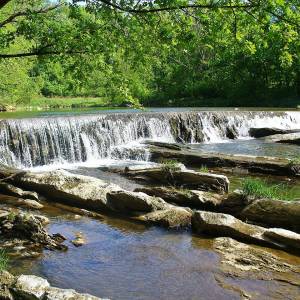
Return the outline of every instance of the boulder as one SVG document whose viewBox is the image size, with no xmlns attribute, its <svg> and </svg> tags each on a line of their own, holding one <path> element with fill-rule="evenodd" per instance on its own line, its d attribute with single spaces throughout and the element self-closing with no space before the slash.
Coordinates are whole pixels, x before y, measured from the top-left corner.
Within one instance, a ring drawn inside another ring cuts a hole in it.
<svg viewBox="0 0 300 300">
<path fill-rule="evenodd" d="M 43 300 L 100 300 L 100 298 L 96 297 L 86 294 L 80 294 L 75 291 L 76 290 L 68 289 L 63 289 L 51 287 L 46 290 Z"/>
<path fill-rule="evenodd" d="M 213 236 L 226 237 L 230 237 L 240 241 L 244 241 L 250 243 L 278 248 L 299 248 L 300 240 L 300 234 L 285 230 L 284 231 L 276 229 L 269 229 L 255 225 L 248 224 L 228 214 L 197 211 L 193 214 L 192 221 L 192 227 L 195 232 L 200 234 L 205 233 Z"/>
<path fill-rule="evenodd" d="M 281 134 L 288 134 L 293 133 L 300 132 L 300 129 L 289 130 L 289 129 L 270 128 L 264 127 L 266 128 L 250 128 L 249 131 L 249 135 L 252 137 L 256 138 L 260 138 L 274 135 Z"/>
<path fill-rule="evenodd" d="M 296 133 L 284 134 L 273 135 L 266 138 L 265 137 L 265 141 L 270 142 L 283 143 L 287 143 L 291 144 L 300 145 L 300 132 Z"/>
<path fill-rule="evenodd" d="M 267 230 L 266 230 L 264 234 L 264 237 L 268 238 L 271 240 L 276 241 L 281 244 L 287 245 L 289 247 L 297 249 L 300 249 L 300 234 L 295 233 L 288 230 L 283 229 L 279 228 L 271 228 Z"/>
<path fill-rule="evenodd" d="M 149 169 L 143 170 L 126 172 L 128 176 L 137 177 L 148 177 L 152 182 L 168 184 L 174 186 L 184 188 L 200 190 L 207 191 L 211 191 L 221 193 L 227 193 L 229 189 L 229 181 L 227 177 L 222 175 L 213 174 L 202 172 L 197 172 L 192 170 L 182 169 L 173 168 L 169 166 L 165 166 L 158 169 Z"/>
<path fill-rule="evenodd" d="M 22 198 L 36 200 L 38 201 L 39 199 L 37 192 L 25 191 L 20 188 L 16 187 L 11 184 L 3 182 L 0 182 L 0 193 L 3 194 L 16 197 L 18 198 Z"/>
<path fill-rule="evenodd" d="M 141 192 L 133 192 L 122 190 L 124 191 L 114 191 L 107 193 L 107 205 L 113 210 L 122 213 L 145 212 L 150 212 L 158 210 L 162 210 L 168 208 L 169 204 L 162 199 L 158 197 L 153 197 Z"/>
<path fill-rule="evenodd" d="M 16 298 L 27 300 L 42 300 L 44 296 L 46 291 L 50 286 L 50 285 L 47 280 L 44 279 L 33 275 L 22 275 L 17 278 L 17 279 L 15 284 L 13 288 L 13 292 Z"/>
<path fill-rule="evenodd" d="M 222 197 L 221 195 L 208 192 L 193 190 L 186 190 L 173 188 L 161 187 L 144 187 L 135 189 L 136 192 L 143 192 L 149 195 L 162 198 L 166 201 L 170 203 L 174 203 L 180 206 L 195 208 L 202 209 L 211 209 L 215 210 L 222 201 Z"/>
<path fill-rule="evenodd" d="M 10 211 L 8 214 L 4 214 L 0 219 L 0 230 L 2 239 L 6 240 L 19 239 L 27 241 L 27 243 L 32 244 L 36 246 L 42 246 L 48 249 L 52 249 L 65 250 L 67 247 L 56 241 L 54 237 L 48 234 L 48 233 L 44 227 L 45 222 L 43 216 L 36 216 L 27 213 Z"/>
<path fill-rule="evenodd" d="M 239 216 L 243 219 L 246 219 L 268 225 L 274 227 L 281 227 L 290 229 L 300 233 L 300 201 L 286 201 L 267 199 L 259 199 L 254 201 L 243 209 Z"/>
<path fill-rule="evenodd" d="M 219 206 L 219 211 L 226 213 L 228 213 L 234 215 L 238 215 L 246 206 L 250 204 L 253 200 L 246 196 L 245 196 L 241 190 L 235 190 L 222 198 L 221 202 Z"/>
<path fill-rule="evenodd" d="M 190 227 L 191 223 L 192 212 L 190 209 L 179 207 L 174 206 L 170 206 L 169 208 L 163 210 L 159 210 L 137 217 L 138 220 L 141 220 L 151 224 L 156 224 L 169 228 Z"/>
<path fill-rule="evenodd" d="M 85 176 L 72 174 L 66 171 L 60 170 L 51 172 L 35 173 L 27 172 L 19 176 L 14 179 L 16 185 L 36 191 L 43 195 L 49 199 L 64 203 L 68 205 L 94 210 L 109 210 L 109 207 L 107 207 L 106 198 L 107 193 L 113 191 L 121 190 L 121 188 L 114 184 L 110 184 L 96 178 Z"/>
<path fill-rule="evenodd" d="M 147 140 L 143 141 L 143 144 L 156 146 L 159 147 L 175 150 L 179 150 L 179 151 L 184 148 L 188 149 L 191 147 L 181 144 L 183 143 L 170 143 L 155 141 L 150 140 Z"/>
<path fill-rule="evenodd" d="M 0 299 L 7 300 L 101 300 L 100 298 L 87 294 L 80 294 L 74 290 L 68 289 L 63 289 L 51 287 L 47 280 L 37 276 L 31 275 L 22 275 L 15 277 L 8 272 L 2 271 L 0 274 Z"/>
<path fill-rule="evenodd" d="M 44 206 L 42 204 L 35 200 L 30 199 L 26 199 L 18 198 L 10 196 L 6 196 L 0 195 L 0 203 L 3 203 L 11 205 L 17 207 L 22 207 L 30 209 L 42 209 Z"/>
</svg>

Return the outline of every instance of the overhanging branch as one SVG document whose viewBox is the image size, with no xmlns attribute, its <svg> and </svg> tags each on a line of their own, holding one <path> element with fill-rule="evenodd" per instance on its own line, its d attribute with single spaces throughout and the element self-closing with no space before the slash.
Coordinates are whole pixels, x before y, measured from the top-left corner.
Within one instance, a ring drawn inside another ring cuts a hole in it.
<svg viewBox="0 0 300 300">
<path fill-rule="evenodd" d="M 11 15 L 6 19 L 0 23 L 0 28 L 12 22 L 17 18 L 23 16 L 27 16 L 31 14 L 43 14 L 56 9 L 62 5 L 60 4 L 56 4 L 58 5 L 55 5 L 39 9 L 39 10 L 32 11 L 26 10 L 28 11 L 24 11 L 16 12 L 16 13 Z"/>
<path fill-rule="evenodd" d="M 204 5 L 198 4 L 184 5 L 165 7 L 160 7 L 148 9 L 140 9 L 134 8 L 132 9 L 123 7 L 112 2 L 108 0 L 99 0 L 99 2 L 101 2 L 106 5 L 116 9 L 124 12 L 142 14 L 147 13 L 151 13 L 164 11 L 168 11 L 184 9 L 246 9 L 253 8 L 259 6 L 256 4 L 250 4 L 230 5 L 224 5 L 210 4 Z"/>
</svg>

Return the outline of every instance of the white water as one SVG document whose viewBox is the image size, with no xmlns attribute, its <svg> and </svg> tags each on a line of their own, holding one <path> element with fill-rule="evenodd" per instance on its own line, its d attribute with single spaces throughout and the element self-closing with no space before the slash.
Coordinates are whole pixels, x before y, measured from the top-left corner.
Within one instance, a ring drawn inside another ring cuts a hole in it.
<svg viewBox="0 0 300 300">
<path fill-rule="evenodd" d="M 97 115 L 70 117 L 62 117 L 8 120 L 0 121 L 0 162 L 6 165 L 22 168 L 54 169 L 63 167 L 70 168 L 81 166 L 92 167 L 115 164 L 121 161 L 149 161 L 149 154 L 140 141 L 147 139 L 166 142 L 174 142 L 179 139 L 189 143 L 207 142 L 212 143 L 229 141 L 227 132 L 234 132 L 241 139 L 249 138 L 248 130 L 252 127 L 273 127 L 285 129 L 300 129 L 300 112 L 184 112 L 182 113 L 154 113 Z"/>
</svg>

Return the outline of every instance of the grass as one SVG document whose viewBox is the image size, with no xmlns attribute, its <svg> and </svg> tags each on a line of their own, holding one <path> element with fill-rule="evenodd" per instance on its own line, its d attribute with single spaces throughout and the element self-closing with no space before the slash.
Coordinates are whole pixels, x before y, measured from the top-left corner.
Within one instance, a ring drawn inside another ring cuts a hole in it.
<svg viewBox="0 0 300 300">
<path fill-rule="evenodd" d="M 203 164 L 199 170 L 199 172 L 205 173 L 209 173 L 209 169 L 204 165 Z"/>
<path fill-rule="evenodd" d="M 289 165 L 293 166 L 296 165 L 300 165 L 300 156 L 298 156 L 292 159 L 291 160 L 289 163 Z"/>
<path fill-rule="evenodd" d="M 39 97 L 32 99 L 29 103 L 23 106 L 23 108 L 30 108 L 28 107 L 37 108 L 74 108 L 95 107 L 103 107 L 108 106 L 111 104 L 110 103 L 107 99 L 98 97 L 55 97 L 51 98 L 43 97 Z M 22 108 L 22 105 L 20 105 L 20 108 Z"/>
<path fill-rule="evenodd" d="M 174 172 L 180 170 L 180 167 L 178 161 L 174 160 L 163 160 L 161 161 L 162 167 L 162 169 L 167 172 Z"/>
<path fill-rule="evenodd" d="M 8 263 L 9 260 L 7 255 L 5 251 L 4 250 L 0 250 L 0 271 L 3 271 L 7 269 Z"/>
<path fill-rule="evenodd" d="M 268 183 L 264 180 L 259 179 L 255 179 L 249 178 L 250 179 L 245 179 L 242 183 L 242 190 L 244 195 L 249 196 L 256 198 L 264 198 L 280 200 L 293 200 L 293 195 L 291 194 L 288 186 L 283 184 L 272 184 Z"/>
</svg>

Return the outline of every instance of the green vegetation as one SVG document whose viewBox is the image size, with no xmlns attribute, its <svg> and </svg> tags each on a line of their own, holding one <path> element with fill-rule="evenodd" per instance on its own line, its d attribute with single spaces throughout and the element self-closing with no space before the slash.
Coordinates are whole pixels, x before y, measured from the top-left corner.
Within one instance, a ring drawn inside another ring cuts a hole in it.
<svg viewBox="0 0 300 300">
<path fill-rule="evenodd" d="M 248 0 L 196 0 L 136 1 L 128 0 L 104 1 L 100 0 L 88 1 L 41 0 L 23 1 L 5 0 L 0 3 L 0 104 L 15 106 L 67 107 L 100 106 L 107 103 L 114 106 L 127 104 L 153 106 L 299 106 L 300 84 L 300 39 L 299 35 L 300 13 L 300 0 Z"/>
<path fill-rule="evenodd" d="M 172 174 L 174 172 L 180 170 L 180 166 L 178 162 L 179 161 L 173 160 L 167 160 L 165 159 L 161 161 L 162 167 L 162 168 L 164 171 Z"/>
<path fill-rule="evenodd" d="M 256 198 L 265 198 L 281 200 L 291 200 L 294 198 L 292 194 L 293 193 L 290 193 L 289 187 L 283 184 L 271 184 L 266 182 L 265 180 L 249 178 L 250 179 L 245 179 L 242 183 L 242 190 L 244 195 L 249 196 Z"/>
<path fill-rule="evenodd" d="M 208 166 L 202 165 L 200 169 L 199 168 L 199 172 L 208 173 L 209 173 L 209 169 L 206 167 Z"/>
<path fill-rule="evenodd" d="M 9 260 L 7 255 L 5 251 L 1 249 L 0 252 L 0 271 L 3 271 L 7 269 L 8 263 Z"/>
<path fill-rule="evenodd" d="M 292 159 L 291 160 L 289 163 L 289 165 L 293 166 L 296 165 L 300 165 L 300 156 L 296 157 Z"/>
</svg>

